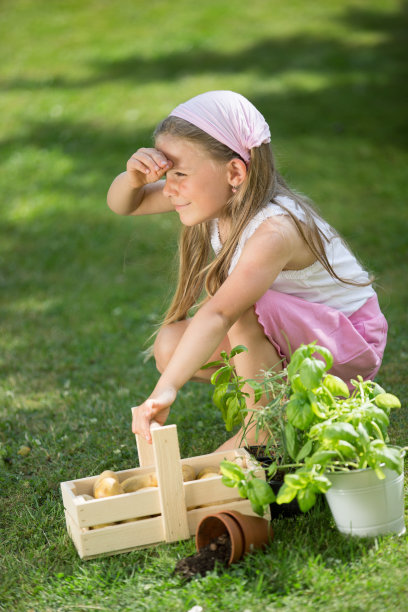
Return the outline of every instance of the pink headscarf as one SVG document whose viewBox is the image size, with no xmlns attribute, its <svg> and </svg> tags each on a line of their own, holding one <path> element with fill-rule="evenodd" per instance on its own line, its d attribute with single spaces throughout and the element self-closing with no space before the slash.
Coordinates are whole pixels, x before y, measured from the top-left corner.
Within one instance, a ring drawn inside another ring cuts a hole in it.
<svg viewBox="0 0 408 612">
<path fill-rule="evenodd" d="M 184 119 L 202 130 L 237 153 L 248 163 L 250 159 L 250 149 L 259 146 L 263 143 L 267 143 L 271 140 L 269 127 L 263 116 L 252 103 L 240 94 L 230 91 L 211 91 L 199 95 L 176 107 L 169 115 Z"/>
</svg>

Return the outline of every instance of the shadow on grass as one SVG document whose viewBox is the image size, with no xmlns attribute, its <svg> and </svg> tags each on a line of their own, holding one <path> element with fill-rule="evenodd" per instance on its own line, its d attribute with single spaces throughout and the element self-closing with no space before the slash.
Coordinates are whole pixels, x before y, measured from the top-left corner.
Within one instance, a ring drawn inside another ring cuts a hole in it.
<svg viewBox="0 0 408 612">
<path fill-rule="evenodd" d="M 204 74 L 234 74 L 249 71 L 258 75 L 260 80 L 264 77 L 290 78 L 292 74 L 322 76 L 329 84 L 308 92 L 299 89 L 294 80 L 290 93 L 257 98 L 244 91 L 271 123 L 273 133 L 294 136 L 312 130 L 318 136 L 344 132 L 363 134 L 367 140 L 407 148 L 407 132 L 405 118 L 405 102 L 407 95 L 406 31 L 408 20 L 408 5 L 403 1 L 399 12 L 392 15 L 385 15 L 372 9 L 351 9 L 341 18 L 351 30 L 373 32 L 382 35 L 382 39 L 374 45 L 347 43 L 339 39 L 300 35 L 284 38 L 265 39 L 237 53 L 222 53 L 205 48 L 192 49 L 149 59 L 137 56 L 111 61 L 95 61 L 94 66 L 95 77 L 77 81 L 54 76 L 47 81 L 35 81 L 23 79 L 2 82 L 3 90 L 21 89 L 29 91 L 38 89 L 55 88 L 79 89 L 122 80 L 141 84 L 159 81 L 177 83 L 177 79 Z M 69 152 L 76 154 L 76 133 L 82 127 L 56 124 L 36 124 L 27 130 L 27 142 L 47 144 L 47 136 L 51 131 L 58 142 Z M 100 133 L 95 129 L 93 134 L 95 146 L 110 143 L 109 134 Z M 138 140 L 136 136 L 126 140 L 130 150 Z M 84 125 L 83 139 L 93 130 Z"/>
<path fill-rule="evenodd" d="M 141 336 L 147 338 L 155 316 L 162 312 L 168 284 L 168 261 L 174 252 L 176 231 L 174 221 L 138 219 L 134 239 L 127 221 L 117 220 L 105 207 L 106 191 L 113 177 L 122 169 L 125 159 L 139 146 L 151 142 L 151 129 L 129 131 L 103 128 L 96 124 L 53 120 L 32 122 L 21 126 L 19 134 L 0 143 L 0 155 L 5 161 L 25 149 L 53 152 L 71 160 L 69 171 L 60 175 L 52 170 L 35 175 L 31 182 L 11 181 L 7 188 L 9 200 L 51 193 L 59 207 L 36 211 L 25 219 L 12 220 L 7 214 L 1 228 L 3 257 L 0 284 L 5 299 L 2 308 L 3 319 L 10 328 L 9 346 L 3 355 L 2 372 L 23 387 L 39 392 L 42 384 L 59 385 L 68 378 L 80 388 L 87 376 L 89 384 L 99 385 L 103 377 L 118 377 L 126 385 L 135 372 L 130 368 L 125 375 L 120 374 Z M 143 83 L 171 79 L 175 83 L 186 74 L 256 72 L 261 79 L 272 74 L 286 79 L 293 73 L 323 75 L 328 84 L 316 90 L 300 90 L 296 83 L 287 91 L 255 96 L 243 91 L 266 116 L 276 137 L 295 140 L 306 134 L 312 136 L 316 145 L 316 168 L 320 167 L 322 158 L 334 144 L 346 154 L 349 148 L 373 142 L 403 148 L 407 145 L 405 122 L 407 83 L 404 34 L 408 13 L 405 1 L 399 13 L 385 16 L 370 9 L 349 11 L 342 17 L 351 29 L 380 33 L 384 38 L 374 46 L 351 45 L 338 40 L 303 36 L 263 40 L 235 54 L 223 54 L 201 48 L 149 60 L 138 57 L 128 57 L 121 61 L 95 64 L 95 77 L 82 82 L 55 78 L 37 83 L 26 80 L 3 82 L 4 89 L 81 88 L 122 79 Z M 402 253 L 406 236 L 402 214 L 384 206 L 366 221 L 382 229 L 376 236 L 376 249 L 384 255 L 375 262 L 380 267 L 404 271 L 405 262 L 392 259 L 393 252 Z M 355 225 L 353 211 L 344 205 L 344 228 L 351 232 Z M 372 242 L 370 233 L 364 229 L 363 239 Z M 95 212 L 95 202 L 99 197 L 101 207 Z M 367 214 L 362 201 L 360 215 Z M 398 314 L 403 313 L 401 296 Z M 131 259 L 123 266 L 123 257 Z"/>
</svg>

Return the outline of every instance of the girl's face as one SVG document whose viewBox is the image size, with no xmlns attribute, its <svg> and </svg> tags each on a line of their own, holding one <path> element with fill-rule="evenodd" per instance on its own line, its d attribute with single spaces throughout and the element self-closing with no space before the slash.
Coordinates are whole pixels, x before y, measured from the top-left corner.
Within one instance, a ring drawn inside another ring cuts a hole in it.
<svg viewBox="0 0 408 612">
<path fill-rule="evenodd" d="M 169 198 L 184 225 L 190 226 L 222 216 L 222 212 L 231 195 L 229 163 L 217 161 L 211 158 L 204 148 L 187 140 L 163 133 L 156 139 L 156 146 L 173 165 L 166 175 L 166 182 L 162 193 Z"/>
</svg>

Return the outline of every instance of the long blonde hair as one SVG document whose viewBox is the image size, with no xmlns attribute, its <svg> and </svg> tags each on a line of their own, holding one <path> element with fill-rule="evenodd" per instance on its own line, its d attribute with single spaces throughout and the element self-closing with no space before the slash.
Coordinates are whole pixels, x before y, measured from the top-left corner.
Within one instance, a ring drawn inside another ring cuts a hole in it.
<svg viewBox="0 0 408 612">
<path fill-rule="evenodd" d="M 287 186 L 283 178 L 276 169 L 274 158 L 269 144 L 263 144 L 251 150 L 251 158 L 245 180 L 227 202 L 224 217 L 230 221 L 230 232 L 219 254 L 211 262 L 211 220 L 190 227 L 184 226 L 181 233 L 179 243 L 179 260 L 178 283 L 172 300 L 162 322 L 163 326 L 186 318 L 190 310 L 197 305 L 204 290 L 208 296 L 212 296 L 227 278 L 232 258 L 241 235 L 248 223 L 270 200 L 282 207 L 292 219 L 303 240 L 317 259 L 333 278 L 352 285 L 361 284 L 350 280 L 339 278 L 327 258 L 324 245 L 328 238 L 317 225 L 316 220 L 320 218 L 317 212 L 304 196 L 297 194 Z M 240 156 L 205 132 L 181 118 L 170 116 L 160 123 L 154 133 L 155 139 L 160 135 L 167 134 L 188 140 L 204 148 L 215 161 L 227 162 Z M 304 219 L 301 223 L 296 216 L 276 199 L 277 196 L 289 196 L 304 211 Z"/>
</svg>

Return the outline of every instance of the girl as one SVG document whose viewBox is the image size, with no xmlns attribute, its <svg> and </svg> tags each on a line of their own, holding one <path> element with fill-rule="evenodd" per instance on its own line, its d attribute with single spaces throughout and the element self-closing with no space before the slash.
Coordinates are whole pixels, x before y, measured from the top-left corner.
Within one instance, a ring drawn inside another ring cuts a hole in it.
<svg viewBox="0 0 408 612">
<path fill-rule="evenodd" d="M 281 369 L 290 359 L 290 355 L 300 344 L 314 341 L 328 348 L 335 358 L 331 372 L 347 381 L 358 374 L 372 379 L 380 367 L 386 340 L 387 325 L 368 275 L 333 229 L 323 221 L 309 203 L 290 189 L 276 170 L 270 147 L 270 131 L 264 118 L 246 98 L 231 91 L 213 91 L 199 95 L 176 108 L 155 130 L 155 148 L 140 148 L 127 163 L 127 170 L 113 181 L 108 194 L 108 205 L 114 212 L 124 215 L 140 215 L 176 211 L 184 227 L 180 239 L 179 281 L 173 299 L 154 344 L 154 353 L 160 377 L 149 398 L 133 409 L 132 430 L 151 442 L 150 425 L 153 419 L 163 425 L 180 388 L 189 380 L 209 381 L 211 371 L 201 369 L 205 363 L 218 359 L 221 352 L 241 343 L 249 349 L 233 358 L 238 375 L 254 379 L 261 369 Z M 239 432 L 217 450 L 237 447 L 243 434 Z M 188 314 L 201 295 L 204 288 L 207 296 L 191 319 Z M 251 432 L 245 436 L 247 445 L 263 442 Z"/>
</svg>

